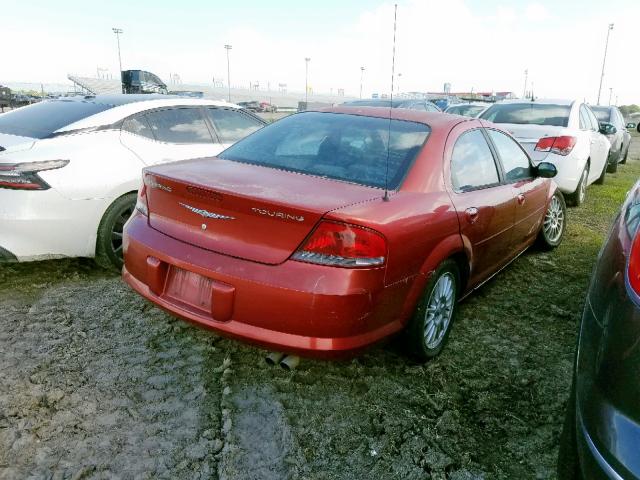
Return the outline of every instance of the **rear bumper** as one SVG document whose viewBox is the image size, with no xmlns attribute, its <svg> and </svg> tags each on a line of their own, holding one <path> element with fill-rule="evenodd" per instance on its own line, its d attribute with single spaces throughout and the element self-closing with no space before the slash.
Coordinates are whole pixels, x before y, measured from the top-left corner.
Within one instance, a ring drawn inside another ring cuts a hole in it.
<svg viewBox="0 0 640 480">
<path fill-rule="evenodd" d="M 401 330 L 404 322 L 398 316 L 412 282 L 407 281 L 384 287 L 384 269 L 345 269 L 288 261 L 278 265 L 266 265 L 218 254 L 174 239 L 149 227 L 145 216 L 135 214 L 125 227 L 125 265 L 122 277 L 136 292 L 175 316 L 228 336 L 272 349 L 310 356 L 329 357 L 348 356 Z M 178 268 L 211 279 L 205 296 L 210 295 L 210 307 L 194 307 L 193 302 L 182 302 L 169 292 L 176 291 L 173 274 Z"/>
<path fill-rule="evenodd" d="M 581 176 L 586 162 L 582 161 L 571 155 L 563 156 L 551 153 L 546 156 L 542 161 L 551 163 L 557 168 L 557 174 L 553 179 L 562 193 L 566 194 L 570 194 L 576 191 Z M 537 164 L 541 162 L 533 162 Z"/>
</svg>

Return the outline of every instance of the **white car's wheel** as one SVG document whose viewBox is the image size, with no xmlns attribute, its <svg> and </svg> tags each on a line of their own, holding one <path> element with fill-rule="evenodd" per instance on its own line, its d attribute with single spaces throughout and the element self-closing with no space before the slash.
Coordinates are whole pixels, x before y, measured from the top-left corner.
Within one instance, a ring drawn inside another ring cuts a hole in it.
<svg viewBox="0 0 640 480">
<path fill-rule="evenodd" d="M 115 200 L 109 207 L 105 213 L 101 221 L 98 229 L 96 251 L 96 262 L 101 266 L 105 268 L 112 268 L 121 269 L 123 265 L 123 229 L 124 225 L 134 211 L 137 193 L 128 193 Z"/>
</svg>

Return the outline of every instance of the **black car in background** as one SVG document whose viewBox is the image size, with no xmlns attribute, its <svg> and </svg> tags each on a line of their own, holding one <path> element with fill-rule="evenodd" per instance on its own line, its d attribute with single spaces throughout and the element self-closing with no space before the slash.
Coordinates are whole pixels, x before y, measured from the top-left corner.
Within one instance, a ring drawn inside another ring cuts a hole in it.
<svg viewBox="0 0 640 480">
<path fill-rule="evenodd" d="M 158 76 L 150 72 L 141 70 L 127 70 L 122 72 L 121 77 L 122 79 L 123 93 L 132 94 L 148 94 L 153 93 L 164 94 L 168 94 L 167 86 Z"/>
<path fill-rule="evenodd" d="M 626 127 L 626 124 L 622 115 L 618 108 L 614 106 L 590 106 L 600 123 L 608 123 L 613 125 L 616 129 L 615 133 L 608 134 L 606 135 L 611 144 L 611 147 L 608 160 L 608 172 L 613 173 L 617 171 L 618 163 L 622 164 L 626 163 L 631 140 L 631 136 Z"/>
<path fill-rule="evenodd" d="M 640 479 L 640 233 L 637 228 L 640 223 L 640 180 L 630 192 L 599 255 L 588 293 L 579 332 L 571 391 L 563 430 L 560 440 L 560 452 L 558 462 L 558 476 L 559 480 L 580 479 Z"/>
<path fill-rule="evenodd" d="M 433 103 L 427 100 L 421 99 L 396 99 L 392 100 L 388 99 L 364 99 L 360 100 L 356 100 L 345 102 L 341 105 L 347 106 L 362 107 L 373 107 L 398 108 L 418 110 L 432 112 L 441 112 L 441 109 Z"/>
</svg>

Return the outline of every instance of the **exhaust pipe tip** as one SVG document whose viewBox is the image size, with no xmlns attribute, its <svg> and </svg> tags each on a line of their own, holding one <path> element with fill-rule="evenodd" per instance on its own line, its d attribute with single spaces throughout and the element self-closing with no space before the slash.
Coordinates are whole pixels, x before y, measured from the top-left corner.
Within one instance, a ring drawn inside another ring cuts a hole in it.
<svg viewBox="0 0 640 480">
<path fill-rule="evenodd" d="M 265 361 L 268 365 L 273 366 L 278 365 L 283 358 L 285 354 L 278 352 L 271 352 L 270 354 L 265 357 Z"/>
<path fill-rule="evenodd" d="M 297 356 L 293 355 L 286 355 L 280 362 L 280 366 L 284 369 L 290 371 L 294 370 L 299 364 L 300 360 L 301 359 Z"/>
</svg>

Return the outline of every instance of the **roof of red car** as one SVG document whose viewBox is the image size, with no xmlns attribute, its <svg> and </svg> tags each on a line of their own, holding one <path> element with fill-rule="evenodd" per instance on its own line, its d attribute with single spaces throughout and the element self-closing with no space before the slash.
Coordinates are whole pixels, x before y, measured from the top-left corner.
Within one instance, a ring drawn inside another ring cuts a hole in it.
<svg viewBox="0 0 640 480">
<path fill-rule="evenodd" d="M 413 121 L 426 124 L 433 128 L 451 128 L 457 124 L 466 121 L 476 120 L 475 119 L 438 112 L 429 112 L 409 109 L 395 108 L 370 107 L 348 106 L 337 106 L 316 110 L 322 112 L 349 114 L 366 116 L 384 118 L 391 118 L 397 120 Z"/>
</svg>

